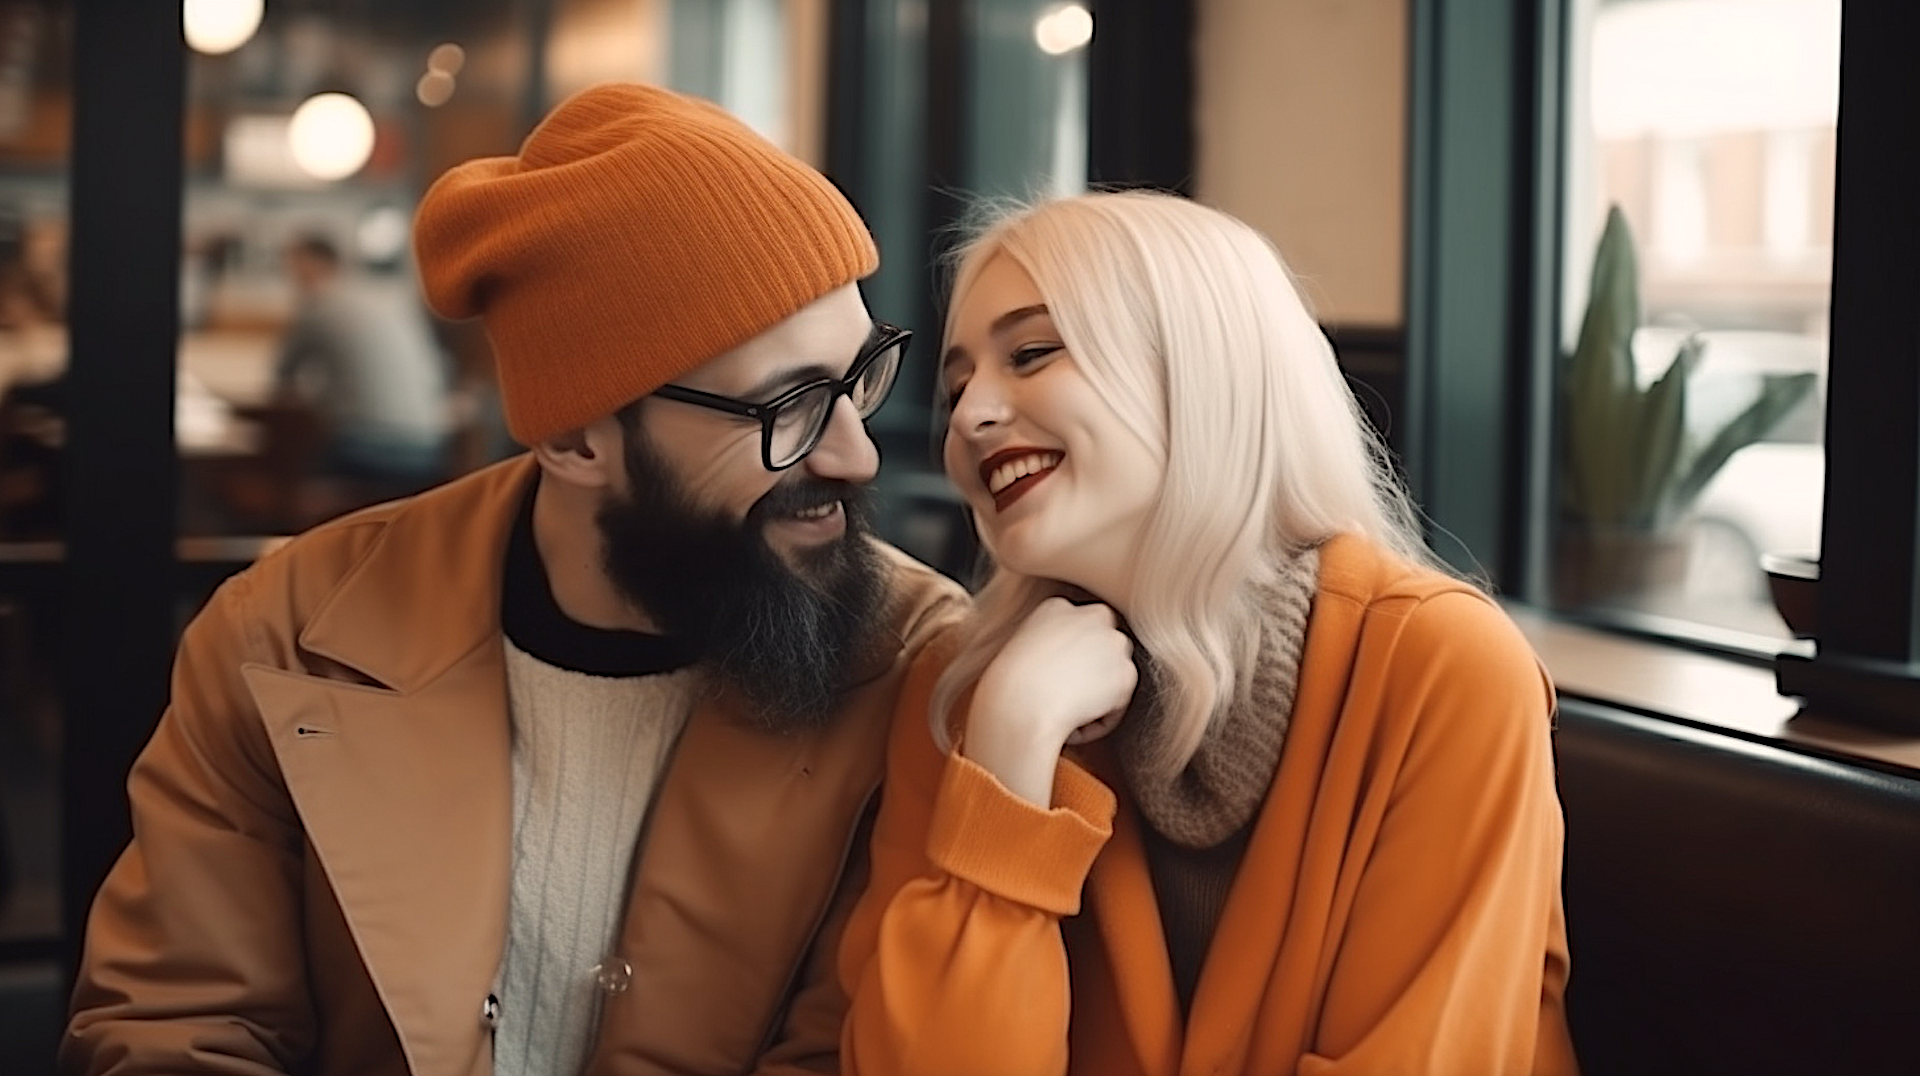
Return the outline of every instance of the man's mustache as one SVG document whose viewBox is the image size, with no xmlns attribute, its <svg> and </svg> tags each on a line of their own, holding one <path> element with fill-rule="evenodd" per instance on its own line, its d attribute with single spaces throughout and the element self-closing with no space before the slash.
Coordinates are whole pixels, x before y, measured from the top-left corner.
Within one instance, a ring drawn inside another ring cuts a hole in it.
<svg viewBox="0 0 1920 1076">
<path fill-rule="evenodd" d="M 774 486 L 749 510 L 746 521 L 751 525 L 761 525 L 770 519 L 783 517 L 836 502 L 844 503 L 848 516 L 854 518 L 864 516 L 870 505 L 871 493 L 868 486 L 840 480 L 803 476 Z"/>
</svg>

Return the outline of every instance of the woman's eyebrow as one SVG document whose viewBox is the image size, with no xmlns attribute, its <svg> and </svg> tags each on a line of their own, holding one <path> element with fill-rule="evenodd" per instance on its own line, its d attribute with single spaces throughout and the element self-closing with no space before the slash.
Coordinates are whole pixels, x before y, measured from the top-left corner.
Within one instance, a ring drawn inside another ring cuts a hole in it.
<svg viewBox="0 0 1920 1076">
<path fill-rule="evenodd" d="M 994 319 L 989 328 L 991 334 L 997 335 L 1032 317 L 1049 315 L 1050 311 L 1045 303 L 1024 306 L 1007 311 Z M 940 368 L 942 373 L 964 354 L 964 350 L 957 344 L 948 348 L 941 360 Z"/>
<path fill-rule="evenodd" d="M 1005 331 L 1022 321 L 1035 316 L 1044 316 L 1050 313 L 1046 304 L 1040 303 L 1021 307 L 1003 313 L 991 323 L 990 332 L 997 334 Z"/>
</svg>

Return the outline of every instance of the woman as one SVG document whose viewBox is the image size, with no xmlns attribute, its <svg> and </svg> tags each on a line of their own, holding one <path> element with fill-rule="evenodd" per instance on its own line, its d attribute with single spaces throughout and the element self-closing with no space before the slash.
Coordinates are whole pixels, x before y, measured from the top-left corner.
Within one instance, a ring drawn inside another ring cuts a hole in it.
<svg viewBox="0 0 1920 1076">
<path fill-rule="evenodd" d="M 967 630 L 917 682 L 931 720 L 897 727 L 874 845 L 873 881 L 845 937 L 840 968 L 853 996 L 844 1042 L 844 1071 L 875 1076 L 1272 1074 L 1488 1076 L 1574 1072 L 1562 1003 L 1568 963 L 1559 894 L 1562 830 L 1550 745 L 1552 689 L 1525 640 L 1491 600 L 1438 567 L 1321 334 L 1273 247 L 1242 222 L 1171 195 L 1103 192 L 1045 204 L 1004 217 L 962 251 L 945 333 L 946 471 L 967 500 L 994 567 Z"/>
</svg>

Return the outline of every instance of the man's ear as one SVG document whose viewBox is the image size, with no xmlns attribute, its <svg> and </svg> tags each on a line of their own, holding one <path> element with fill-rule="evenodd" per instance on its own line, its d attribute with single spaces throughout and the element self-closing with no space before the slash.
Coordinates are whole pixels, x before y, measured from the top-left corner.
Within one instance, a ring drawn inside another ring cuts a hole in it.
<svg viewBox="0 0 1920 1076">
<path fill-rule="evenodd" d="M 603 488 L 616 484 L 618 474 L 624 465 L 623 450 L 624 441 L 619 421 L 612 415 L 540 441 L 531 450 L 545 473 L 559 480 L 586 488 Z"/>
</svg>

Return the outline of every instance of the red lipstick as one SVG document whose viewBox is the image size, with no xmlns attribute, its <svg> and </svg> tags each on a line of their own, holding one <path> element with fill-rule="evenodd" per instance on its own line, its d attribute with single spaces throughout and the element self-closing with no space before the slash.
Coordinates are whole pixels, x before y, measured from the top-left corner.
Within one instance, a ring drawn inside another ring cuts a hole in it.
<svg viewBox="0 0 1920 1076">
<path fill-rule="evenodd" d="M 981 462 L 979 469 L 982 486 L 987 489 L 994 500 L 996 511 L 1004 511 L 1031 488 L 1050 475 L 1057 466 L 1062 454 L 1056 451 L 1027 447 L 1011 447 L 994 453 Z M 1055 462 L 1045 468 L 1019 478 L 997 492 L 992 491 L 991 482 L 993 473 L 1006 463 L 1022 458 L 1036 455 L 1055 457 Z"/>
</svg>

